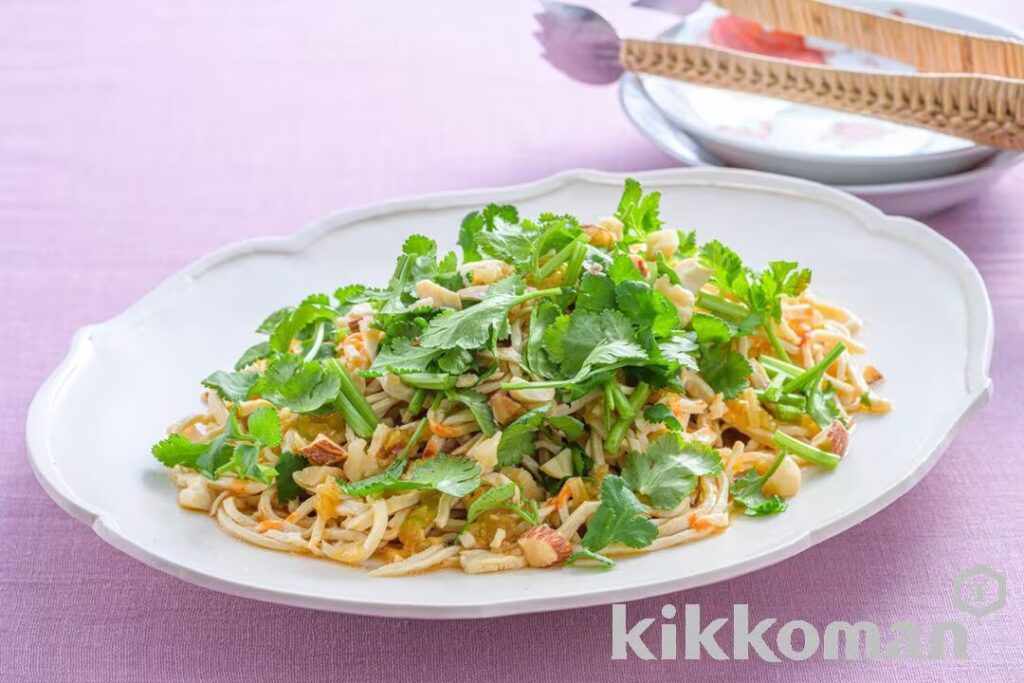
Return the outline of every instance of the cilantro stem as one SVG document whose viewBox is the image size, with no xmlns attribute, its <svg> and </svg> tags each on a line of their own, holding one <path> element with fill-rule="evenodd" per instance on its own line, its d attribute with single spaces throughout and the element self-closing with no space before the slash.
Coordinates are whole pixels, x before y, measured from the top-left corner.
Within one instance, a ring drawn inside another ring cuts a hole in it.
<svg viewBox="0 0 1024 683">
<path fill-rule="evenodd" d="M 621 417 L 626 418 L 634 417 L 636 412 L 631 405 L 629 400 L 624 393 L 613 375 L 606 385 L 609 388 L 615 408 Z"/>
<path fill-rule="evenodd" d="M 513 307 L 521 304 L 533 299 L 537 298 L 554 296 L 562 293 L 562 289 L 559 287 L 555 287 L 526 293 L 519 296 L 514 300 Z"/>
<path fill-rule="evenodd" d="M 325 332 L 325 325 L 324 321 L 320 321 L 317 325 L 312 345 L 305 355 L 303 359 L 306 362 L 311 362 L 316 356 L 323 343 Z"/>
<path fill-rule="evenodd" d="M 614 424 L 605 441 L 605 450 L 613 454 L 617 452 L 619 445 L 627 430 L 633 422 L 633 416 L 628 417 L 622 417 Z M 629 403 L 633 411 L 634 416 L 639 409 L 646 401 L 650 393 L 650 386 L 642 382 L 637 386 L 632 394 L 629 398 Z"/>
<path fill-rule="evenodd" d="M 568 262 L 565 274 L 562 281 L 563 288 L 575 286 L 581 275 L 586 254 L 586 247 L 581 243 L 576 241 L 574 251 Z"/>
<path fill-rule="evenodd" d="M 456 378 L 451 375 L 440 373 L 409 373 L 400 376 L 402 382 L 408 386 L 417 388 L 417 389 L 442 391 L 450 389 L 455 386 Z"/>
<path fill-rule="evenodd" d="M 769 404 L 768 408 L 774 414 L 777 419 L 787 422 L 796 422 L 803 413 L 802 409 L 794 406 L 779 403 L 777 404 Z"/>
<path fill-rule="evenodd" d="M 731 319 L 735 322 L 742 320 L 747 317 L 750 313 L 749 309 L 742 304 L 730 301 L 718 296 L 699 291 L 696 301 L 697 304 L 709 311 L 722 315 Z"/>
<path fill-rule="evenodd" d="M 787 448 L 782 447 L 778 455 L 772 463 L 768 470 L 760 478 L 765 482 L 776 472 L 787 454 Z M 778 432 L 775 434 L 780 434 L 783 432 Z"/>
<path fill-rule="evenodd" d="M 734 322 L 741 322 L 751 314 L 751 310 L 745 305 L 727 300 L 721 297 L 703 292 L 699 292 L 696 303 L 707 310 L 730 319 Z M 782 359 L 790 358 L 782 345 L 773 327 L 770 316 L 765 316 L 761 326 L 772 345 L 774 351 Z"/>
<path fill-rule="evenodd" d="M 335 401 L 335 406 L 358 436 L 362 438 L 371 438 L 378 422 L 372 408 L 353 381 L 351 377 L 336 359 L 330 359 L 325 364 L 328 370 L 334 373 L 340 379 L 340 389 L 339 394 Z"/>
<path fill-rule="evenodd" d="M 777 395 L 773 397 L 769 395 L 769 389 L 762 392 L 754 392 L 759 400 L 765 403 L 769 403 L 783 405 L 802 409 L 806 407 L 806 399 L 803 395 L 792 393 L 786 394 L 781 392 Z"/>
<path fill-rule="evenodd" d="M 614 404 L 614 399 L 612 395 L 612 390 L 611 385 L 614 381 L 613 377 L 603 385 L 604 399 L 604 425 L 606 430 L 610 430 L 612 426 L 612 411 Z"/>
<path fill-rule="evenodd" d="M 400 460 L 406 458 L 410 455 L 423 434 L 428 425 L 428 419 L 425 417 L 420 420 L 409 441 L 403 448 L 396 460 Z"/>
<path fill-rule="evenodd" d="M 772 374 L 779 375 L 789 378 L 795 378 L 803 372 L 803 369 L 791 363 L 766 355 L 761 355 L 758 360 L 764 368 Z"/>
<path fill-rule="evenodd" d="M 766 319 L 763 324 L 762 327 L 770 341 L 776 354 L 782 359 L 788 359 L 789 355 L 784 348 L 773 327 L 771 319 Z"/>
<path fill-rule="evenodd" d="M 576 380 L 573 378 L 563 380 L 554 380 L 531 382 L 514 382 L 504 383 L 500 385 L 501 390 L 512 390 L 537 389 L 542 388 L 560 388 L 572 385 Z"/>
<path fill-rule="evenodd" d="M 410 416 L 418 414 L 421 410 L 427 394 L 427 390 L 423 388 L 417 388 L 410 401 L 408 408 L 408 413 Z"/>
<path fill-rule="evenodd" d="M 534 272 L 534 281 L 539 282 L 551 275 L 560 265 L 570 259 L 574 253 L 578 242 L 574 240 L 553 255 L 552 258 Z"/>
<path fill-rule="evenodd" d="M 771 381 L 764 391 L 758 394 L 758 398 L 763 401 L 772 402 L 778 402 L 782 392 L 782 386 L 786 379 L 785 374 L 778 373 Z"/>
<path fill-rule="evenodd" d="M 813 384 L 819 382 L 829 366 L 847 349 L 843 343 L 837 343 L 835 347 L 818 362 L 813 366 L 803 371 L 798 375 L 786 382 L 783 388 L 784 393 L 790 393 L 807 389 Z"/>
<path fill-rule="evenodd" d="M 776 431 L 773 437 L 773 442 L 782 449 L 793 453 L 810 462 L 829 468 L 834 468 L 840 463 L 840 456 L 821 450 L 802 442 L 791 436 L 781 431 Z"/>
</svg>

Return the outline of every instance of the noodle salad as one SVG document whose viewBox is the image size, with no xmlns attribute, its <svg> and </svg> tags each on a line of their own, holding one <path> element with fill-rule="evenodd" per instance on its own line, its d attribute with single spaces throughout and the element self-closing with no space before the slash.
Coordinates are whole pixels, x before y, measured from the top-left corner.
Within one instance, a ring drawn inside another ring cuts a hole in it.
<svg viewBox="0 0 1024 683">
<path fill-rule="evenodd" d="M 810 293 L 811 271 L 781 260 L 755 271 L 719 240 L 698 244 L 696 235 L 665 227 L 659 216 L 660 195 L 628 179 L 615 215 L 587 225 L 568 215 L 546 214 L 527 220 L 513 206 L 492 204 L 465 217 L 459 231 L 460 260 L 454 251 L 441 256 L 433 239 L 409 236 L 386 287 L 348 285 L 271 313 L 256 330 L 264 338 L 243 353 L 232 370 L 218 370 L 203 380 L 205 411 L 174 424 L 152 452 L 171 472 L 181 506 L 210 514 L 227 534 L 264 548 L 306 554 L 368 568 L 376 576 L 402 576 L 448 566 L 475 573 L 574 564 L 611 568 L 615 556 L 649 552 L 701 539 L 728 529 L 736 512 L 752 516 L 780 515 L 799 491 L 804 467 L 835 469 L 847 450 L 856 413 L 888 413 L 892 404 L 871 389 L 883 377 L 877 369 L 856 359 L 867 351 L 855 338 L 861 323 L 848 311 Z"/>
</svg>

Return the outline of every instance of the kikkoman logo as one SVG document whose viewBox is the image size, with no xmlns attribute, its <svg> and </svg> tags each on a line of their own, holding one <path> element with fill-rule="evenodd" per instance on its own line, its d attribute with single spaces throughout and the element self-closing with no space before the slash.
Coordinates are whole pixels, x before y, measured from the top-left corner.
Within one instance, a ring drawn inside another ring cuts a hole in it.
<svg viewBox="0 0 1024 683">
<path fill-rule="evenodd" d="M 747 604 L 734 604 L 731 618 L 722 617 L 703 623 L 700 604 L 685 604 L 681 616 L 675 605 L 667 604 L 661 608 L 662 623 L 655 629 L 656 618 L 643 618 L 630 625 L 625 604 L 614 604 L 612 608 L 612 660 L 624 660 L 633 657 L 645 660 L 693 660 L 709 657 L 716 660 L 747 660 L 755 657 L 768 662 L 803 661 L 818 655 L 827 660 L 845 660 L 966 659 L 968 646 L 967 629 L 961 621 L 943 621 L 927 626 L 911 621 L 900 621 L 884 627 L 870 621 L 832 621 L 821 629 L 805 620 L 786 621 L 771 633 L 778 619 L 766 618 L 753 622 Z M 982 617 L 1006 606 L 1006 577 L 988 567 L 977 565 L 960 574 L 954 582 L 954 605 L 974 617 Z"/>
</svg>

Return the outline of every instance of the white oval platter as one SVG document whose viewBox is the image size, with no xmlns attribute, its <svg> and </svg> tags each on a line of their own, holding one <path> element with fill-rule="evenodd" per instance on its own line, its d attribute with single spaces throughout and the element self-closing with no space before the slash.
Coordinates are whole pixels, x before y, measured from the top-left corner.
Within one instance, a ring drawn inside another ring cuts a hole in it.
<svg viewBox="0 0 1024 683">
<path fill-rule="evenodd" d="M 40 482 L 63 509 L 92 527 L 105 541 L 147 564 L 201 586 L 251 598 L 321 609 L 385 616 L 432 618 L 482 617 L 570 608 L 642 598 L 728 579 L 783 560 L 867 519 L 912 487 L 937 460 L 964 419 L 988 398 L 993 325 L 990 303 L 978 271 L 953 244 L 917 221 L 890 217 L 842 192 L 801 180 L 737 170 L 691 169 L 635 173 L 647 188 L 663 191 L 662 216 L 671 227 L 697 229 L 702 240 L 722 238 L 755 265 L 771 259 L 794 259 L 814 269 L 813 291 L 851 307 L 866 321 L 862 336 L 873 360 L 887 375 L 882 392 L 897 405 L 891 416 L 863 421 L 855 432 L 851 450 L 835 473 L 810 477 L 785 514 L 765 519 L 740 519 L 725 533 L 695 544 L 624 560 L 611 572 L 572 568 L 469 576 L 450 570 L 401 579 L 379 579 L 340 564 L 259 549 L 227 537 L 209 517 L 179 508 L 168 474 L 148 453 L 169 423 L 198 407 L 198 381 L 212 369 L 229 366 L 254 337 L 252 330 L 267 312 L 314 291 L 329 291 L 347 282 L 385 283 L 404 236 L 417 231 L 452 246 L 463 214 L 490 201 L 516 203 L 527 216 L 551 209 L 593 219 L 610 213 L 618 201 L 623 175 L 572 170 L 526 185 L 420 197 L 342 212 L 288 238 L 251 240 L 219 251 L 182 270 L 113 320 L 79 330 L 64 361 L 41 387 L 30 408 L 26 430 L 30 457 Z"/>
</svg>

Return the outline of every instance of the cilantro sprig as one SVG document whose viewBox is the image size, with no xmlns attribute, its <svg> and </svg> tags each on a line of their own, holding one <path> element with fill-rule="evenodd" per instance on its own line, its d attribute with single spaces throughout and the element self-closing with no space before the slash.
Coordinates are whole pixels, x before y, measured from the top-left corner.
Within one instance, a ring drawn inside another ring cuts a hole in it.
<svg viewBox="0 0 1024 683">
<path fill-rule="evenodd" d="M 532 527 L 541 524 L 536 502 L 522 495 L 516 484 L 511 483 L 489 489 L 470 504 L 467 513 L 466 523 L 471 524 L 484 514 L 495 509 L 504 509 L 515 513 Z M 520 502 L 514 501 L 518 493 Z"/>
<path fill-rule="evenodd" d="M 337 484 L 344 493 L 355 497 L 376 496 L 386 493 L 415 490 L 433 489 L 455 497 L 460 497 L 470 494 L 480 486 L 481 468 L 474 460 L 442 453 L 428 459 L 421 460 L 411 466 L 407 476 L 403 478 L 407 461 L 406 457 L 399 457 L 380 473 L 352 482 L 338 479 Z"/>
<path fill-rule="evenodd" d="M 657 527 L 648 519 L 646 507 L 640 502 L 630 489 L 624 479 L 615 475 L 608 475 L 602 481 L 599 507 L 587 522 L 587 529 L 581 541 L 584 552 L 575 554 L 568 559 L 574 561 L 583 557 L 595 559 L 594 555 L 616 541 L 632 548 L 642 548 L 650 545 L 658 535 Z M 604 563 L 610 562 L 607 558 L 601 557 Z"/>
<path fill-rule="evenodd" d="M 748 329 L 761 326 L 780 359 L 787 360 L 788 356 L 771 323 L 781 321 L 781 300 L 783 296 L 796 296 L 802 293 L 811 282 L 811 271 L 805 268 L 801 269 L 796 262 L 780 261 L 770 262 L 766 268 L 758 273 L 746 267 L 735 252 L 717 240 L 702 245 L 699 252 L 700 262 L 712 270 L 712 281 L 722 294 L 734 296 L 746 307 L 703 292 L 697 302 L 707 309 L 732 317 L 733 321 Z"/>
<path fill-rule="evenodd" d="M 210 479 L 215 479 L 231 472 L 240 479 L 250 479 L 270 484 L 278 474 L 275 468 L 259 463 L 260 449 L 277 447 L 282 440 L 280 423 L 275 409 L 262 407 L 248 417 L 248 432 L 242 429 L 234 412 L 230 413 L 224 431 L 207 443 L 193 442 L 181 434 L 172 434 L 152 447 L 153 456 L 168 468 L 180 465 L 194 469 Z"/>
<path fill-rule="evenodd" d="M 671 432 L 656 439 L 645 452 L 634 452 L 629 455 L 621 476 L 631 490 L 648 500 L 652 507 L 662 510 L 672 510 L 693 493 L 699 476 L 714 475 L 722 471 L 722 460 L 717 450 L 692 441 L 686 441 L 679 433 Z"/>
<path fill-rule="evenodd" d="M 771 477 L 781 464 L 786 455 L 786 449 L 782 449 L 769 468 L 763 475 L 759 475 L 754 468 L 749 469 L 739 478 L 734 481 L 730 491 L 736 504 L 743 508 L 744 514 L 748 516 L 761 516 L 780 513 L 787 509 L 787 504 L 782 497 L 778 495 L 766 496 L 763 491 L 763 486 Z"/>
</svg>

